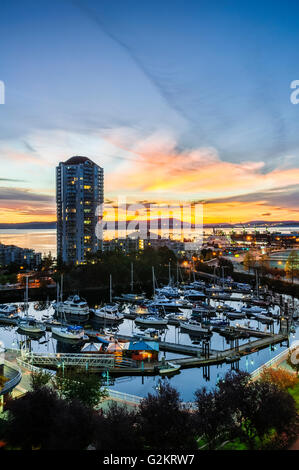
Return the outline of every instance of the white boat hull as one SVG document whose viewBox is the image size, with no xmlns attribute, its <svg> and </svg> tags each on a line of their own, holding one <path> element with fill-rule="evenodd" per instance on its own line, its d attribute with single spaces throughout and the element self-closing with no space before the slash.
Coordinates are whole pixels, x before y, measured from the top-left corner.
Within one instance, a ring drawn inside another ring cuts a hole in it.
<svg viewBox="0 0 299 470">
<path fill-rule="evenodd" d="M 158 320 L 154 321 L 143 319 L 136 319 L 135 322 L 136 323 L 143 325 L 150 326 L 148 325 L 161 326 L 166 326 L 168 322 L 167 320 Z"/>
<path fill-rule="evenodd" d="M 55 335 L 63 338 L 66 339 L 78 340 L 83 339 L 84 335 L 84 331 L 79 333 L 70 333 L 58 327 L 52 327 L 51 330 L 54 335 L 55 333 Z"/>
<path fill-rule="evenodd" d="M 46 328 L 47 327 L 42 328 L 44 327 L 35 326 L 25 325 L 19 324 L 18 326 L 20 330 L 21 330 L 28 333 L 41 333 L 45 332 Z"/>
</svg>

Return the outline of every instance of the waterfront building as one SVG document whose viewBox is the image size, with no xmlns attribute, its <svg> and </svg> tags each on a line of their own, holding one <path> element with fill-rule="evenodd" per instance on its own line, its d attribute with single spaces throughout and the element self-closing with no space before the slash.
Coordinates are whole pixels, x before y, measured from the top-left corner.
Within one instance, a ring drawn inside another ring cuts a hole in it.
<svg viewBox="0 0 299 470">
<path fill-rule="evenodd" d="M 147 248 L 157 249 L 162 247 L 166 247 L 173 251 L 177 255 L 185 255 L 186 252 L 185 243 L 177 240 L 173 240 L 169 238 L 153 238 L 149 236 L 148 238 L 144 238 L 139 235 L 132 234 L 128 236 L 123 238 L 117 238 L 110 240 L 104 240 L 102 245 L 103 251 L 120 251 L 127 254 L 133 252 L 138 251 L 142 251 Z"/>
<path fill-rule="evenodd" d="M 56 170 L 56 191 L 57 213 L 57 258 L 66 263 L 80 264 L 85 262 L 87 253 L 97 251 L 101 246 L 101 242 L 96 235 L 96 227 L 98 220 L 97 210 L 100 204 L 103 204 L 104 190 L 104 182 L 103 169 L 88 158 L 83 156 L 73 156 L 65 162 L 60 162 Z"/>
<path fill-rule="evenodd" d="M 0 266 L 6 266 L 13 263 L 28 268 L 33 268 L 38 267 L 41 263 L 41 253 L 36 253 L 33 249 L 23 248 L 13 245 L 8 245 L 0 244 Z"/>
</svg>

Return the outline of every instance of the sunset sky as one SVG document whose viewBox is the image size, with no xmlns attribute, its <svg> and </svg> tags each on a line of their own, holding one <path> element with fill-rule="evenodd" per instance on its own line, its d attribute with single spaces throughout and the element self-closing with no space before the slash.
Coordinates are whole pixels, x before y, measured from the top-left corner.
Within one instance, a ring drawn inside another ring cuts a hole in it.
<svg viewBox="0 0 299 470">
<path fill-rule="evenodd" d="M 290 103 L 290 83 L 299 78 L 299 4 L 292 1 L 258 0 L 245 1 L 216 0 L 212 2 L 197 0 L 129 0 L 73 1 L 69 0 L 15 1 L 1 0 L 0 58 L 0 78 L 5 84 L 5 104 L 0 106 L 0 223 L 7 223 L 55 220 L 55 165 L 74 155 L 86 155 L 105 169 L 105 198 L 112 203 L 120 196 L 130 201 L 154 202 L 163 211 L 168 202 L 175 212 L 179 202 L 197 201 L 204 204 L 204 223 L 236 223 L 254 220 L 299 220 L 299 106 Z"/>
</svg>

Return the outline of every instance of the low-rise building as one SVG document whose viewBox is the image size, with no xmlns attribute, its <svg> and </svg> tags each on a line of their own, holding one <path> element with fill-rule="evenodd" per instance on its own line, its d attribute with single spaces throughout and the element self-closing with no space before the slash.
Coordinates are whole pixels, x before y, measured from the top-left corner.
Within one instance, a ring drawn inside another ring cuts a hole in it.
<svg viewBox="0 0 299 470">
<path fill-rule="evenodd" d="M 6 266 L 13 263 L 17 264 L 21 266 L 32 268 L 38 267 L 41 263 L 42 255 L 36 252 L 32 249 L 18 247 L 14 245 L 8 245 L 0 244 L 0 266 Z"/>
</svg>

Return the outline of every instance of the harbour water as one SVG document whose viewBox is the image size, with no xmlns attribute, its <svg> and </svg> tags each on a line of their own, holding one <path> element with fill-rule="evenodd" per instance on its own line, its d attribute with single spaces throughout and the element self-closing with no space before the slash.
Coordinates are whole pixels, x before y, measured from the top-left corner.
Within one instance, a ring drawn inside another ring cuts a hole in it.
<svg viewBox="0 0 299 470">
<path fill-rule="evenodd" d="M 169 380 L 171 385 L 175 386 L 180 393 L 184 401 L 193 401 L 195 390 L 203 386 L 209 389 L 215 386 L 219 378 L 223 377 L 227 371 L 231 370 L 232 365 L 228 364 L 210 366 L 208 372 L 209 377 L 205 377 L 205 368 L 193 368 L 181 370 L 176 376 L 162 380 Z M 78 344 L 73 345 L 68 342 L 57 341 L 49 331 L 39 338 L 31 338 L 19 333 L 15 327 L 0 325 L 0 339 L 7 348 L 18 348 L 25 342 L 36 352 L 81 352 Z M 161 377 L 157 376 L 134 377 L 130 376 L 116 379 L 114 384 L 108 386 L 110 388 L 142 397 L 155 390 Z M 239 362 L 239 369 L 251 372 L 272 358 L 286 348 L 286 344 L 282 345 L 278 344 L 241 358 Z M 168 325 L 162 335 L 162 340 L 183 344 L 200 344 L 199 341 L 194 343 L 194 339 L 189 334 L 180 332 L 178 327 Z M 29 307 L 29 314 L 41 319 L 43 315 L 53 315 L 52 307 L 47 308 L 40 303 L 31 303 Z M 125 319 L 119 326 L 118 333 L 131 336 L 139 331 L 133 320 Z M 223 350 L 230 348 L 230 343 L 217 333 L 213 333 L 210 344 L 211 349 Z M 168 353 L 160 352 L 160 357 L 164 354 L 167 359 L 183 357 L 176 353 Z M 262 330 L 266 329 L 265 325 L 260 325 L 254 320 L 250 320 L 250 327 L 258 327 Z M 290 343 L 299 337 L 299 328 L 298 324 L 296 333 L 290 335 Z M 225 302 L 237 308 L 242 306 L 242 302 Z M 245 320 L 233 320 L 230 325 L 243 324 Z M 274 331 L 278 333 L 279 325 L 275 319 Z M 238 341 L 241 344 L 248 341 L 248 339 Z M 90 323 L 94 329 L 97 325 Z"/>
</svg>

